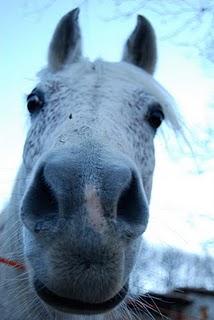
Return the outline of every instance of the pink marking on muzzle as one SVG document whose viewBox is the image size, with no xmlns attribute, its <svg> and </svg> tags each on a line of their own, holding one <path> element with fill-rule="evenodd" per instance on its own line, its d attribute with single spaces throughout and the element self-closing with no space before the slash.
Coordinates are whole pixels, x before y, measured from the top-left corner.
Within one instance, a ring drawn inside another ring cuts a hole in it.
<svg viewBox="0 0 214 320">
<path fill-rule="evenodd" d="M 95 187 L 96 186 L 90 185 L 86 185 L 85 188 L 85 204 L 88 215 L 89 222 L 96 231 L 100 231 L 104 228 L 105 224 L 104 213 L 101 203 L 101 200 L 99 196 Z"/>
</svg>

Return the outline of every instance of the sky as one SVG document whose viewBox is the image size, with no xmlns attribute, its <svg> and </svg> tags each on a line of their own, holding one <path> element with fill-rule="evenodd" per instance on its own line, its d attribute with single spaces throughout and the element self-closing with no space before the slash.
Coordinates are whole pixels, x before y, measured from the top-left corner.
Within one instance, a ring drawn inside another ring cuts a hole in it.
<svg viewBox="0 0 214 320">
<path fill-rule="evenodd" d="M 151 21 L 157 31 L 159 50 L 159 61 L 155 77 L 175 98 L 180 108 L 180 112 L 185 120 L 191 136 L 190 141 L 193 148 L 193 155 L 189 152 L 180 149 L 175 139 L 166 143 L 160 134 L 156 140 L 156 166 L 152 194 L 150 223 L 145 236 L 149 241 L 178 247 L 188 251 L 201 252 L 203 243 L 213 238 L 214 222 L 213 208 L 214 174 L 214 165 L 208 149 L 201 147 L 205 138 L 203 129 L 214 120 L 213 111 L 209 106 L 213 97 L 212 79 L 207 74 L 199 59 L 168 41 L 161 41 L 160 28 L 152 13 L 148 11 L 143 12 Z M 56 24 L 63 15 L 75 7 L 81 1 L 49 1 L 14 0 L 1 2 L 0 7 L 1 53 L 0 68 L 1 72 L 0 83 L 1 88 L 0 123 L 0 146 L 1 150 L 0 165 L 0 209 L 8 200 L 18 167 L 21 161 L 23 144 L 29 124 L 25 102 L 25 97 L 34 87 L 36 83 L 36 74 L 46 63 L 48 45 Z M 85 2 L 81 9 L 80 20 L 83 38 L 83 51 L 86 57 L 91 59 L 102 58 L 109 61 L 119 61 L 120 59 L 124 42 L 135 26 L 136 20 L 136 14 L 130 17 L 118 19 L 111 19 L 114 13 L 111 1 L 101 1 L 92 0 Z M 209 251 L 214 254 L 212 247 Z"/>
</svg>

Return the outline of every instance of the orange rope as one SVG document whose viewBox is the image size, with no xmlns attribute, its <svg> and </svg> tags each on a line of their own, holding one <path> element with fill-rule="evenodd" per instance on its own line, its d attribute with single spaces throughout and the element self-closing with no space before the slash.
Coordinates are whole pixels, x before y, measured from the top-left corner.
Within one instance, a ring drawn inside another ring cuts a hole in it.
<svg viewBox="0 0 214 320">
<path fill-rule="evenodd" d="M 19 262 L 7 259 L 7 258 L 0 257 L 0 263 L 2 263 L 15 268 L 18 269 L 26 270 L 26 269 L 25 265 Z"/>
</svg>

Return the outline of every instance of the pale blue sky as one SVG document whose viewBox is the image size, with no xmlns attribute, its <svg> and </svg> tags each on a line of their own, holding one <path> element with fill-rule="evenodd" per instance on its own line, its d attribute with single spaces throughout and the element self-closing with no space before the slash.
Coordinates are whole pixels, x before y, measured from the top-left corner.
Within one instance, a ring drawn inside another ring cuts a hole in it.
<svg viewBox="0 0 214 320">
<path fill-rule="evenodd" d="M 24 138 L 26 132 L 29 125 L 25 105 L 25 96 L 36 84 L 35 75 L 46 63 L 46 57 L 48 44 L 53 31 L 60 17 L 73 8 L 72 4 L 79 1 L 53 1 L 52 5 L 43 8 L 48 1 L 13 0 L 1 2 L 0 6 L 1 54 L 1 72 L 0 83 L 1 87 L 0 126 L 0 147 L 2 151 L 0 159 L 0 208 L 8 197 L 21 156 Z M 153 194 L 151 208 L 151 222 L 146 236 L 152 241 L 173 244 L 189 250 L 200 250 L 200 243 L 213 236 L 214 223 L 200 215 L 213 215 L 213 197 L 214 183 L 213 164 L 210 160 L 199 164 L 206 169 L 201 175 L 196 175 L 196 166 L 194 160 L 184 156 L 180 159 L 169 157 L 161 140 L 157 144 L 157 166 L 155 174 Z M 195 126 L 196 133 L 195 140 L 202 137 L 199 129 L 211 121 L 212 113 L 207 107 L 208 103 L 211 98 L 212 83 L 210 78 L 207 78 L 197 59 L 187 55 L 184 51 L 170 45 L 170 39 L 167 43 L 159 41 L 159 62 L 156 77 L 176 98 L 181 107 L 181 112 L 188 123 Z M 118 61 L 121 55 L 123 43 L 134 27 L 136 20 L 134 16 L 127 19 L 104 21 L 104 18 L 110 17 L 113 11 L 110 1 L 104 1 L 103 5 L 98 5 L 99 1 L 93 0 L 83 5 L 81 13 L 81 22 L 85 55 L 92 60 L 99 57 L 112 61 Z M 152 22 L 153 15 L 149 10 L 146 14 Z M 155 20 L 153 24 L 159 30 L 159 23 Z M 171 151 L 176 147 L 172 144 Z M 39 10 L 41 6 L 43 10 Z"/>
</svg>

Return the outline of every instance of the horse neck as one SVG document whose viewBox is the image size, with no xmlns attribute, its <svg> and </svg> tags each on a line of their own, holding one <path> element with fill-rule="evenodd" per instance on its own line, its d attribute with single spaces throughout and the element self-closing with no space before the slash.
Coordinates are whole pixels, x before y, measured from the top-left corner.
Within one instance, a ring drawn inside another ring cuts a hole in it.
<svg viewBox="0 0 214 320">
<path fill-rule="evenodd" d="M 19 214 L 20 200 L 22 198 L 24 187 L 22 184 L 23 180 L 22 175 L 24 171 L 20 170 L 17 177 L 16 182 L 14 186 L 10 200 L 6 208 L 5 208 L 0 216 L 0 256 L 2 256 L 9 259 L 18 261 L 23 262 L 23 248 L 22 231 L 21 222 L 19 218 Z"/>
<path fill-rule="evenodd" d="M 20 189 L 19 185 L 21 180 L 20 175 L 18 175 L 10 200 L 7 206 L 0 215 L 0 256 L 3 258 L 15 261 L 24 263 L 23 258 L 22 231 L 21 227 L 21 223 L 19 219 L 19 194 L 21 197 Z M 1 319 L 9 319 L 13 320 L 13 310 L 16 308 L 20 310 L 19 299 L 17 298 L 19 294 L 18 292 L 23 292 L 25 289 L 27 280 L 24 270 L 17 270 L 16 268 L 0 263 L 0 309 Z M 14 318 L 19 319 L 18 312 L 14 314 Z M 8 309 L 11 309 L 10 313 Z"/>
</svg>

